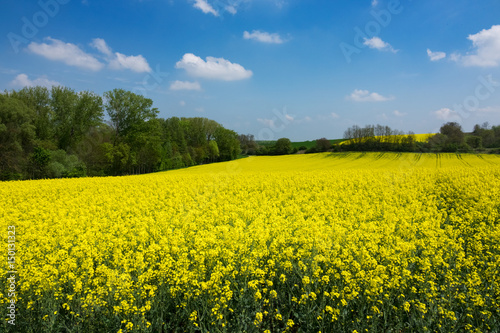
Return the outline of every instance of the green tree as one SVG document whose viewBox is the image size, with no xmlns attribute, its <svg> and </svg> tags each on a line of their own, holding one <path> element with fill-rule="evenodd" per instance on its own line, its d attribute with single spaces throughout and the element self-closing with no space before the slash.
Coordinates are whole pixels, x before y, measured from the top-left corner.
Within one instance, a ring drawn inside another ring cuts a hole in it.
<svg viewBox="0 0 500 333">
<path fill-rule="evenodd" d="M 214 162 L 219 156 L 220 155 L 218 146 L 216 141 L 215 140 L 211 140 L 209 143 L 209 158 L 210 162 Z"/>
<path fill-rule="evenodd" d="M 114 131 L 113 145 L 120 148 L 112 153 L 118 157 L 113 159 L 113 172 L 117 172 L 118 167 L 122 168 L 122 172 L 131 173 L 140 173 L 154 171 L 161 161 L 161 125 L 156 118 L 158 113 L 157 109 L 152 107 L 153 103 L 152 100 L 122 89 L 115 89 L 105 93 L 106 102 L 105 106 L 111 121 L 111 126 Z M 127 163 L 123 164 L 125 156 L 128 157 Z M 121 163 L 116 162 L 117 158 Z"/>
<path fill-rule="evenodd" d="M 55 145 L 52 141 L 54 136 L 54 129 L 53 125 L 54 115 L 51 106 L 50 92 L 48 88 L 39 86 L 34 87 L 26 87 L 18 91 L 12 91 L 9 95 L 23 102 L 34 113 L 32 122 L 35 127 L 35 133 L 37 141 L 42 145 L 48 147 L 55 147 Z"/>
<path fill-rule="evenodd" d="M 275 154 L 280 155 L 288 154 L 292 151 L 292 147 L 291 142 L 288 138 L 282 138 L 278 139 L 275 145 Z"/>
<path fill-rule="evenodd" d="M 228 160 L 236 159 L 238 155 L 241 151 L 237 133 L 233 131 L 220 126 L 216 130 L 214 134 L 214 138 L 217 144 L 219 151 L 219 159 L 222 161 L 230 161 Z"/>
<path fill-rule="evenodd" d="M 157 117 L 158 111 L 157 109 L 152 107 L 153 103 L 152 100 L 122 89 L 115 89 L 104 93 L 105 99 L 106 99 L 105 108 L 111 120 L 111 124 L 115 132 L 115 141 L 124 141 L 126 142 L 133 141 L 134 135 L 139 132 L 144 132 L 146 125 L 148 121 Z"/>
<path fill-rule="evenodd" d="M 54 118 L 53 122 L 54 126 L 54 130 L 58 148 L 62 149 L 69 152 L 74 149 L 77 144 L 91 128 L 102 122 L 103 113 L 102 98 L 94 93 L 84 91 L 84 92 L 77 93 L 70 88 L 62 87 L 53 87 L 51 93 L 51 105 Z"/>
<path fill-rule="evenodd" d="M 8 95 L 0 94 L 0 175 L 1 179 L 19 178 L 21 174 L 24 170 L 27 164 L 27 158 L 33 146 L 33 141 L 35 137 L 35 128 L 31 121 L 33 117 L 32 110 L 27 107 L 23 102 Z"/>
<path fill-rule="evenodd" d="M 465 139 L 465 135 L 462 130 L 462 128 L 458 123 L 454 122 L 449 122 L 445 124 L 439 129 L 441 134 L 446 136 L 447 137 L 446 144 L 449 145 L 458 145 L 456 146 L 463 144 Z"/>
<path fill-rule="evenodd" d="M 325 152 L 331 148 L 331 143 L 328 139 L 324 138 L 321 138 L 317 140 L 316 141 L 315 147 L 318 152 Z"/>
</svg>

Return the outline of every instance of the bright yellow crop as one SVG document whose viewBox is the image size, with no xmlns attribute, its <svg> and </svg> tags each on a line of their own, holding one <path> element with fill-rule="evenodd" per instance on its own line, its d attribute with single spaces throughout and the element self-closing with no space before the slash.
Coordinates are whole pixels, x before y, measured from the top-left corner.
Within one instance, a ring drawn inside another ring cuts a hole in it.
<svg viewBox="0 0 500 333">
<path fill-rule="evenodd" d="M 193 332 L 197 330 L 215 332 L 285 332 L 420 331 L 492 331 L 500 318 L 500 157 L 493 155 L 362 153 L 325 154 L 254 157 L 229 162 L 140 176 L 29 181 L 0 183 L 0 219 L 2 244 L 7 244 L 8 225 L 16 228 L 17 304 L 16 331 L 27 331 L 31 328 L 45 332 Z M 8 270 L 1 273 L 0 299 L 3 317 L 7 318 Z M 2 329 L 12 327 L 5 320 Z"/>
</svg>

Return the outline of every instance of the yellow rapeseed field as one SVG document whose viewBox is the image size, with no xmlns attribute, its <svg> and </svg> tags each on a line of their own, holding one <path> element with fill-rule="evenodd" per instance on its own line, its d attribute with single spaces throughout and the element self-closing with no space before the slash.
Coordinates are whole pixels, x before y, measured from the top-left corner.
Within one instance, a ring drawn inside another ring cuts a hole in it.
<svg viewBox="0 0 500 333">
<path fill-rule="evenodd" d="M 323 154 L 253 157 L 234 161 L 140 176 L 27 181 L 0 183 L 0 218 L 2 242 L 7 249 L 9 225 L 15 227 L 16 310 L 15 327 L 8 323 L 9 268 L 2 271 L 0 293 L 3 322 L 0 331 L 33 332 L 431 332 L 473 331 L 494 332 L 500 324 L 500 156 L 490 155 L 364 153 Z"/>
</svg>

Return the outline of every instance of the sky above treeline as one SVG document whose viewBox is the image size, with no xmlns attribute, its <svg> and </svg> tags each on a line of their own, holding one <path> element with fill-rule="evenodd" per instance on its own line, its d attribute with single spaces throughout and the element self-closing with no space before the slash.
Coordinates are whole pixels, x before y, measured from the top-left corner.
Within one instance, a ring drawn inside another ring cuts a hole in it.
<svg viewBox="0 0 500 333">
<path fill-rule="evenodd" d="M 89 90 L 99 94 L 119 87 L 151 98 L 163 117 L 204 117 L 212 119 L 241 134 L 253 134 L 257 139 L 270 140 L 287 137 L 294 141 L 342 138 L 345 129 L 353 125 L 382 124 L 399 130 L 433 134 L 444 122 L 457 121 L 468 132 L 478 123 L 500 124 L 500 1 L 366 0 L 354 1 L 312 0 L 64 0 L 19 0 L 2 2 L 0 26 L 0 90 L 17 90 L 27 86 L 63 85 L 78 91 Z"/>
</svg>

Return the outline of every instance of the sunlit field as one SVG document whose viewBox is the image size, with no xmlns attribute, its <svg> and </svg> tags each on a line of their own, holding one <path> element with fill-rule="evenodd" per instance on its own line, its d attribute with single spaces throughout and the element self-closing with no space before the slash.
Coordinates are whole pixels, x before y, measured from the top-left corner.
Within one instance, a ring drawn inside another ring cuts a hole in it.
<svg viewBox="0 0 500 333">
<path fill-rule="evenodd" d="M 361 153 L 321 154 L 256 157 L 141 176 L 28 181 L 0 183 L 0 216 L 2 243 L 7 245 L 8 227 L 15 226 L 17 315 L 15 327 L 7 323 L 8 269 L 1 273 L 2 331 L 31 332 L 419 332 L 446 332 L 459 331 L 494 332 L 500 325 L 500 157 L 496 155 Z"/>
</svg>

